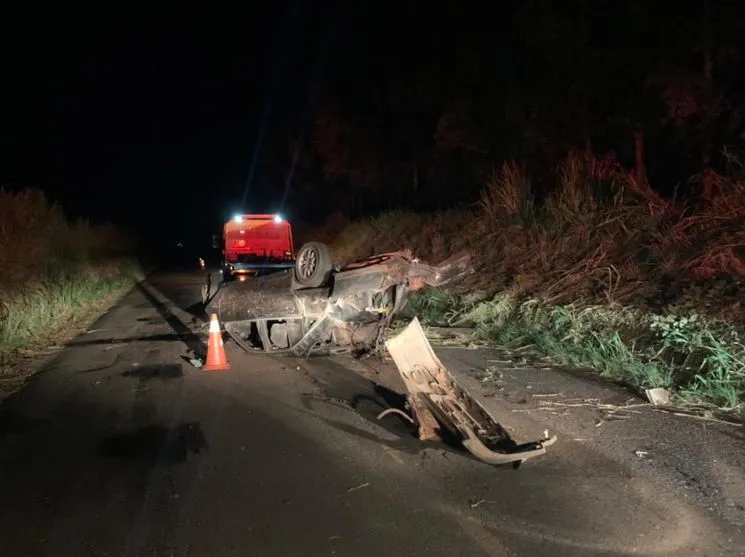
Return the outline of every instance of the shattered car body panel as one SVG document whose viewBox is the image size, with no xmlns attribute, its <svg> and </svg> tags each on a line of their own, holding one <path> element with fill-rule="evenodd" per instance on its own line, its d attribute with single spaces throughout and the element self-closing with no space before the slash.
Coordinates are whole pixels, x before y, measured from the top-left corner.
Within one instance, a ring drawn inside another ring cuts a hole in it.
<svg viewBox="0 0 745 557">
<path fill-rule="evenodd" d="M 318 288 L 302 288 L 291 269 L 241 282 L 223 283 L 207 305 L 207 312 L 216 314 L 228 333 L 242 348 L 278 352 L 287 352 L 304 357 L 312 354 L 354 350 L 364 352 L 378 347 L 393 318 L 404 307 L 408 293 L 426 286 L 440 286 L 473 272 L 468 254 L 458 254 L 435 266 L 420 262 L 409 250 L 378 255 L 334 269 L 327 284 Z"/>
<path fill-rule="evenodd" d="M 409 406 L 414 417 L 413 421 L 418 425 L 420 440 L 439 440 L 442 427 L 461 439 L 463 446 L 477 458 L 489 464 L 509 464 L 518 465 L 523 461 L 545 454 L 545 448 L 556 442 L 556 437 L 547 437 L 542 440 L 519 445 L 513 441 L 508 433 L 481 405 L 459 386 L 434 352 L 416 317 L 399 335 L 386 341 L 385 345 L 392 357 L 407 388 Z"/>
</svg>

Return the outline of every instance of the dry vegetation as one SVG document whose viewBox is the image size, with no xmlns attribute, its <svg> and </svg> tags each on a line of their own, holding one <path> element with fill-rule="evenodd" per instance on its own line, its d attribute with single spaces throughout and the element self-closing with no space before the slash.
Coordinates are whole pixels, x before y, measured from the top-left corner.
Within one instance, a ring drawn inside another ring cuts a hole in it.
<svg viewBox="0 0 745 557">
<path fill-rule="evenodd" d="M 78 317 L 103 297 L 132 286 L 137 267 L 129 256 L 133 253 L 134 244 L 132 239 L 112 226 L 92 226 L 85 222 L 69 222 L 59 208 L 51 204 L 40 191 L 30 190 L 19 193 L 11 193 L 0 190 L 0 369 L 12 360 L 16 351 L 35 346 L 46 337 Z"/>
<path fill-rule="evenodd" d="M 514 164 L 505 164 L 487 186 L 476 209 L 429 216 L 393 212 L 343 227 L 334 243 L 334 256 L 339 261 L 409 246 L 422 258 L 435 262 L 462 248 L 476 254 L 479 273 L 475 280 L 448 292 L 428 291 L 412 300 L 408 309 L 429 321 L 440 324 L 473 324 L 478 335 L 500 345 L 531 350 L 561 363 L 589 367 L 638 387 L 661 386 L 673 388 L 682 397 L 710 402 L 731 409 L 741 408 L 745 397 L 745 348 L 741 324 L 745 312 L 741 302 L 745 275 L 745 172 L 734 160 L 727 175 L 704 174 L 710 196 L 683 206 L 664 199 L 611 159 L 573 152 L 558 168 L 552 193 L 539 204 L 524 171 Z"/>
</svg>

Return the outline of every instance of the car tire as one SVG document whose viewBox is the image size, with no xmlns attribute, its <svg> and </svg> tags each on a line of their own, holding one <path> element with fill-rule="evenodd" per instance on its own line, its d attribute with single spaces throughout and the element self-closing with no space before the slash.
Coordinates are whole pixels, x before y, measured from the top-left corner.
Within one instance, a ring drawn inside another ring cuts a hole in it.
<svg viewBox="0 0 745 557">
<path fill-rule="evenodd" d="M 317 288 L 325 285 L 328 281 L 333 269 L 333 264 L 329 248 L 325 244 L 318 242 L 310 242 L 303 245 L 297 252 L 294 273 L 294 277 L 296 282 L 303 287 L 308 288 Z"/>
</svg>

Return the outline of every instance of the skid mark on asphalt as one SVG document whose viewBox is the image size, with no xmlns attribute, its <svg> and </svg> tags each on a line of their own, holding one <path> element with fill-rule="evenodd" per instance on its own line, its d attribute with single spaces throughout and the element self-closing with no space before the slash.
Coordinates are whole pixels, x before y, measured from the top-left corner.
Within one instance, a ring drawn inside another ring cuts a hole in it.
<svg viewBox="0 0 745 557">
<path fill-rule="evenodd" d="M 485 553 L 491 557 L 510 557 L 512 554 L 499 540 L 480 524 L 478 520 L 472 517 L 457 517 L 456 521 L 461 528 Z"/>
<path fill-rule="evenodd" d="M 199 423 L 182 423 L 174 427 L 152 426 L 140 428 L 134 432 L 112 435 L 104 439 L 98 444 L 97 451 L 100 456 L 110 458 L 114 457 L 126 460 L 135 460 L 142 461 L 148 464 L 155 464 L 156 460 L 166 465 L 185 462 L 189 454 L 198 454 L 208 451 L 208 443 Z"/>
<path fill-rule="evenodd" d="M 133 369 L 122 372 L 122 377 L 133 377 L 143 381 L 158 379 L 165 381 L 182 377 L 184 376 L 181 364 L 155 364 L 149 365 L 139 366 Z"/>
<path fill-rule="evenodd" d="M 105 362 L 100 364 L 96 363 L 89 368 L 87 368 L 77 371 L 76 374 L 87 374 L 110 369 L 116 366 L 119 362 L 121 358 L 121 354 L 112 354 L 107 357 Z"/>
<path fill-rule="evenodd" d="M 169 342 L 182 340 L 186 340 L 186 335 L 178 333 L 168 333 L 164 334 L 160 334 L 140 335 L 131 337 L 115 338 L 106 338 L 87 340 L 79 340 L 70 342 L 68 346 L 78 347 L 79 346 L 104 345 L 108 346 L 113 345 L 129 344 L 135 342 Z M 158 324 L 162 323 L 162 320 L 158 320 Z"/>
<path fill-rule="evenodd" d="M 149 284 L 147 288 L 143 283 L 138 283 L 137 288 L 161 316 L 164 320 L 171 328 L 197 357 L 204 357 L 206 352 L 206 348 L 202 339 L 176 316 L 168 307 L 166 303 L 162 302 L 150 289 L 152 289 L 162 296 L 162 294 Z"/>
</svg>

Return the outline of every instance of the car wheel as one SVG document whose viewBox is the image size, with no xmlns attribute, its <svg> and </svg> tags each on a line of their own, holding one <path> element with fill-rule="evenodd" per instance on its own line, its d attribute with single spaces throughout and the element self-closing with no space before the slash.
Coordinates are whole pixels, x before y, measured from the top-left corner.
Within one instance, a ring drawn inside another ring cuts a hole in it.
<svg viewBox="0 0 745 557">
<path fill-rule="evenodd" d="M 328 282 L 333 266 L 330 251 L 326 245 L 318 242 L 310 242 L 303 245 L 297 253 L 295 267 L 295 280 L 304 287 L 310 288 L 314 288 L 322 286 Z"/>
</svg>

